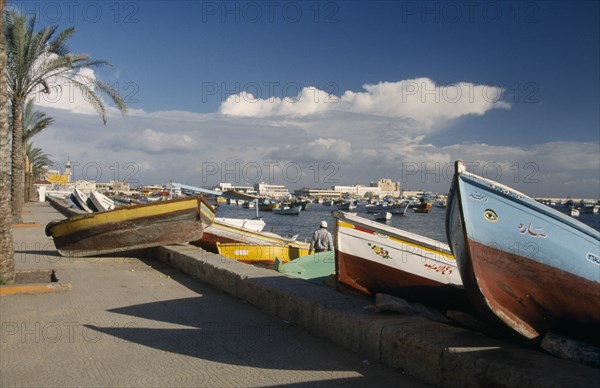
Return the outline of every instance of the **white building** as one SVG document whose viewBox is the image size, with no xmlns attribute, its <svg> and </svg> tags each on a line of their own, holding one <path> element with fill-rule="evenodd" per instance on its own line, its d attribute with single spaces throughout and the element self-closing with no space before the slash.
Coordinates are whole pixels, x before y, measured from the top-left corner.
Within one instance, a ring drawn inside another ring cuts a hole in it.
<svg viewBox="0 0 600 388">
<path fill-rule="evenodd" d="M 375 181 L 370 182 L 370 189 L 379 188 L 379 196 L 387 196 L 398 197 L 402 194 L 400 182 L 395 182 L 388 178 L 382 178 L 381 180 Z"/>
<path fill-rule="evenodd" d="M 218 191 L 233 191 L 245 193 L 250 194 L 256 194 L 255 188 L 250 186 L 239 186 L 233 185 L 230 183 L 224 183 L 222 182 L 215 186 L 213 190 Z"/>
<path fill-rule="evenodd" d="M 278 198 L 287 198 L 292 197 L 288 190 L 284 185 L 276 185 L 266 184 L 263 182 L 254 184 L 254 189 L 258 196 Z"/>
<path fill-rule="evenodd" d="M 353 186 L 333 186 L 333 191 L 338 192 L 343 194 L 347 194 L 351 195 L 355 197 L 364 197 L 366 193 L 371 193 L 371 195 L 380 195 L 380 188 L 361 185 L 355 185 Z"/>
</svg>

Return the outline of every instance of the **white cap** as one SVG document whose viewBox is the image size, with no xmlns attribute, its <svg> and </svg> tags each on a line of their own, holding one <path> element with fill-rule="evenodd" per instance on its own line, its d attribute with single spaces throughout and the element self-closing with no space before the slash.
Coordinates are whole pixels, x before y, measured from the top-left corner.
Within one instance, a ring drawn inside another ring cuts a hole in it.
<svg viewBox="0 0 600 388">
<path fill-rule="evenodd" d="M 322 222 L 321 220 L 320 226 L 323 228 L 327 228 L 328 226 L 327 222 L 323 220 Z"/>
</svg>

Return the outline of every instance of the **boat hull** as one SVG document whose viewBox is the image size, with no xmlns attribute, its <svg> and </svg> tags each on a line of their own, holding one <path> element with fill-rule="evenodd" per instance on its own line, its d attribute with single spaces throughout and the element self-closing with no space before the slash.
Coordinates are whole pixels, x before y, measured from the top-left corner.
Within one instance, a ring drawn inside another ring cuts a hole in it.
<svg viewBox="0 0 600 388">
<path fill-rule="evenodd" d="M 91 191 L 89 198 L 94 206 L 98 211 L 107 211 L 115 209 L 115 204 L 113 200 L 102 194 L 96 191 Z"/>
<path fill-rule="evenodd" d="M 451 190 L 451 198 L 447 215 L 447 231 L 449 243 L 456 258 L 466 291 L 474 306 L 483 318 L 502 323 L 526 338 L 536 340 L 549 331 L 575 335 L 600 329 L 600 233 L 555 210 L 538 203 L 523 194 L 479 177 L 461 172 L 461 168 L 457 163 L 457 169 Z"/>
<path fill-rule="evenodd" d="M 61 221 L 49 223 L 46 228 L 46 234 L 53 237 L 56 248 L 61 255 L 72 257 L 86 257 L 187 242 L 201 238 L 204 228 L 211 224 L 214 215 L 214 211 L 211 206 L 198 196 L 148 204 L 121 208 L 105 212 L 77 216 Z"/>
<path fill-rule="evenodd" d="M 199 240 L 191 241 L 192 245 L 198 246 L 206 250 L 214 253 L 218 253 L 217 243 L 233 243 L 253 245 L 275 245 L 286 246 L 290 244 L 294 244 L 302 247 L 308 249 L 309 245 L 304 243 L 285 238 L 276 234 L 267 232 L 260 232 L 248 229 L 227 223 L 215 218 L 210 226 L 204 230 L 202 237 Z"/>
<path fill-rule="evenodd" d="M 89 198 L 89 197 L 80 190 L 76 188 L 75 188 L 72 194 L 71 195 L 71 200 L 82 210 L 88 213 L 92 213 L 94 211 L 88 206 L 87 202 Z"/>
<path fill-rule="evenodd" d="M 445 244 L 434 240 L 359 217 L 338 212 L 334 214 L 335 222 L 336 270 L 336 280 L 340 283 L 353 288 L 368 295 L 379 293 L 385 293 L 443 308 L 466 308 L 466 298 L 462 289 L 460 276 L 449 247 Z"/>
<path fill-rule="evenodd" d="M 285 246 L 277 245 L 259 245 L 253 244 L 227 243 L 223 244 L 219 243 L 217 245 L 218 253 L 227 258 L 247 263 L 255 263 L 272 264 L 277 257 L 283 262 L 288 262 L 302 256 L 308 255 L 309 251 L 307 248 L 290 244 Z"/>
</svg>

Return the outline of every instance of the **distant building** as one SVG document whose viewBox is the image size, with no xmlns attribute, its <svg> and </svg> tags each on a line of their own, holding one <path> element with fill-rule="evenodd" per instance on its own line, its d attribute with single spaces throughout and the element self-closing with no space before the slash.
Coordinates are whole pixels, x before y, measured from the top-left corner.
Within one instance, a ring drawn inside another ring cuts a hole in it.
<svg viewBox="0 0 600 388">
<path fill-rule="evenodd" d="M 333 199 L 337 199 L 343 197 L 343 193 L 331 189 L 315 188 L 309 188 L 303 187 L 305 188 L 295 190 L 293 194 L 297 197 L 309 197 L 314 198 Z"/>
<path fill-rule="evenodd" d="M 215 188 L 214 186 L 213 190 L 218 191 L 233 191 L 245 193 L 250 194 L 256 194 L 256 191 L 254 187 L 248 186 L 239 186 L 233 185 L 230 183 L 219 183 Z"/>
<path fill-rule="evenodd" d="M 73 183 L 73 187 L 77 188 L 78 189 L 87 194 L 91 193 L 92 191 L 97 190 L 96 181 L 78 180 L 74 182 Z"/>
<path fill-rule="evenodd" d="M 59 185 L 63 186 L 69 184 L 71 181 L 71 167 L 69 159 L 65 165 L 64 173 L 58 170 L 54 169 L 48 169 L 46 173 L 46 180 L 50 182 L 55 185 Z"/>
<path fill-rule="evenodd" d="M 335 191 L 344 194 L 348 194 L 352 196 L 359 197 L 364 197 L 366 193 L 370 193 L 373 195 L 379 195 L 379 188 L 375 187 L 371 187 L 357 184 L 353 186 L 333 186 L 333 191 Z"/>
<path fill-rule="evenodd" d="M 284 185 L 276 185 L 266 184 L 262 182 L 254 184 L 254 189 L 257 195 L 266 197 L 281 198 L 289 198 L 291 195 L 288 190 Z"/>
<path fill-rule="evenodd" d="M 375 181 L 370 182 L 370 189 L 379 188 L 379 196 L 387 196 L 398 197 L 402 194 L 400 182 L 395 182 L 390 179 L 386 178 L 382 178 L 381 180 Z"/>
</svg>

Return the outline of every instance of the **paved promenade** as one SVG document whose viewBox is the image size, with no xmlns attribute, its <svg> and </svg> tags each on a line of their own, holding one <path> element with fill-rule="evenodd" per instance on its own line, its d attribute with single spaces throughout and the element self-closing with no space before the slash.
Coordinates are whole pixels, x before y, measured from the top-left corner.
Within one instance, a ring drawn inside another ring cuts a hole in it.
<svg viewBox="0 0 600 388">
<path fill-rule="evenodd" d="M 263 312 L 252 305 L 191 278 L 157 260 L 129 257 L 113 257 L 70 259 L 58 256 L 51 239 L 44 235 L 46 222 L 63 217 L 46 203 L 28 203 L 24 209 L 24 222 L 33 224 L 14 229 L 16 270 L 37 269 L 55 269 L 62 284 L 71 284 L 71 289 L 53 293 L 0 296 L 0 386 L 200 386 L 204 387 L 253 386 L 337 386 L 343 384 L 354 386 L 425 386 L 400 370 L 386 367 L 324 339 L 313 336 L 298 326 Z"/>
</svg>

